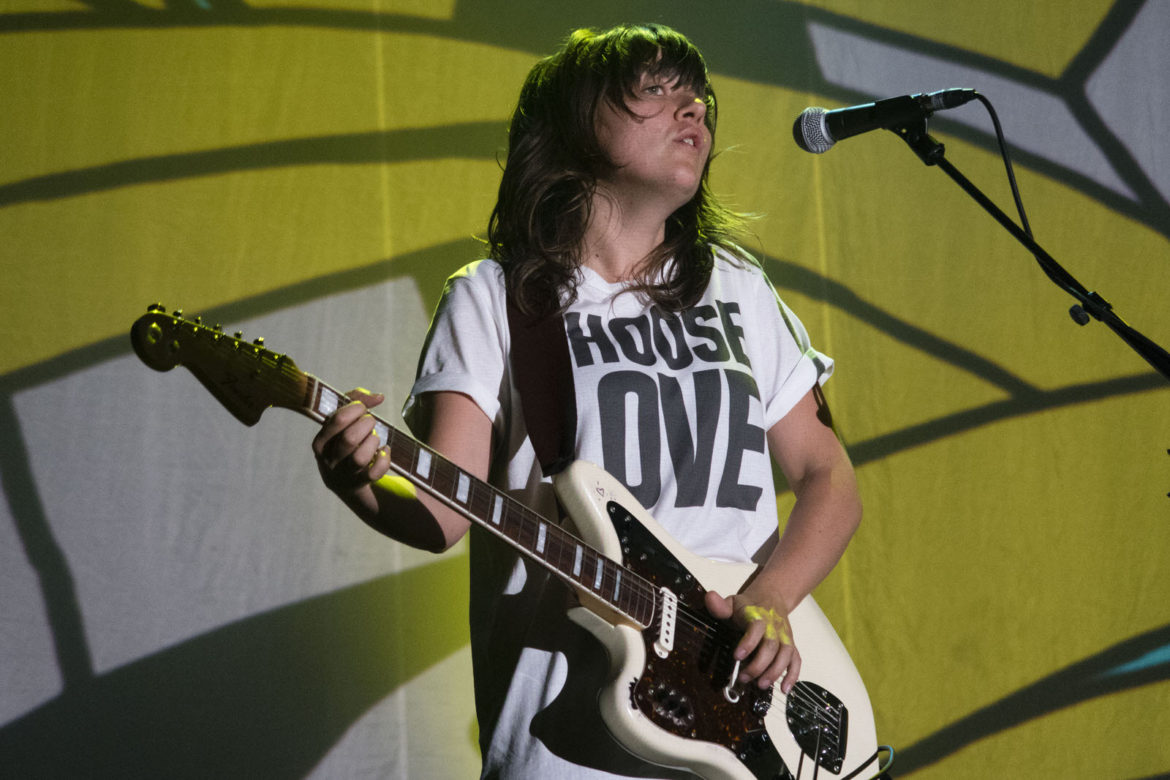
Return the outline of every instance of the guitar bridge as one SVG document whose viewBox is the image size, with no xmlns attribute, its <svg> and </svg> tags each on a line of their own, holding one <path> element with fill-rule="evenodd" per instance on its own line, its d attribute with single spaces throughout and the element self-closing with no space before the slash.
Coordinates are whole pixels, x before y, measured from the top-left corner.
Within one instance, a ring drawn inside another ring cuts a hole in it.
<svg viewBox="0 0 1170 780">
<path fill-rule="evenodd" d="M 834 773 L 840 773 L 847 747 L 848 723 L 848 710 L 837 697 L 821 686 L 805 681 L 798 681 L 787 697 L 787 721 L 791 734 L 804 753 L 813 758 L 816 763 Z"/>
</svg>

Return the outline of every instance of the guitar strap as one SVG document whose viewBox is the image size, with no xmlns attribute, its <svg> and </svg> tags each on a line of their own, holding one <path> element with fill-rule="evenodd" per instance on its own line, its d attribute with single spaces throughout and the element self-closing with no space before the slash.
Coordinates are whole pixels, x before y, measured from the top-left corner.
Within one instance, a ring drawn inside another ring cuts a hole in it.
<svg viewBox="0 0 1170 780">
<path fill-rule="evenodd" d="M 526 426 L 544 475 L 550 476 L 561 471 L 575 459 L 576 405 L 573 378 L 563 318 L 560 314 L 538 317 L 521 313 L 509 295 L 507 299 L 508 320 L 511 337 L 510 358 Z"/>
</svg>

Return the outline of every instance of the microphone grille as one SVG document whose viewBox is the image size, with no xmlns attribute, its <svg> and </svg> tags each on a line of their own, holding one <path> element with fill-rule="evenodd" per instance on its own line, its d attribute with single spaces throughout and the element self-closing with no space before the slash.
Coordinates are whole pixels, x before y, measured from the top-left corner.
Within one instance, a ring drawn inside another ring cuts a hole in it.
<svg viewBox="0 0 1170 780">
<path fill-rule="evenodd" d="M 807 152 L 819 154 L 827 151 L 836 143 L 828 132 L 824 117 L 828 110 L 818 107 L 808 107 L 798 117 L 793 126 L 793 132 L 796 143 L 800 148 Z"/>
</svg>

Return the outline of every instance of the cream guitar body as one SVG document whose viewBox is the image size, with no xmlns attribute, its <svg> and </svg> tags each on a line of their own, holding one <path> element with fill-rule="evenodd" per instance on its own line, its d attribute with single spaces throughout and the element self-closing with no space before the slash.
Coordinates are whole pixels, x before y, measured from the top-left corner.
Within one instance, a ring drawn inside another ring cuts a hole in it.
<svg viewBox="0 0 1170 780">
<path fill-rule="evenodd" d="M 868 765 L 874 768 L 858 777 L 876 775 L 876 739 L 872 710 L 863 681 L 827 618 L 810 596 L 789 615 L 802 660 L 801 681 L 787 697 L 750 686 L 740 691 L 730 685 L 733 666 L 725 639 L 706 612 L 701 598 L 707 589 L 724 594 L 738 593 L 757 570 L 754 564 L 712 561 L 692 554 L 672 539 L 615 478 L 596 466 L 579 460 L 554 479 L 557 494 L 585 543 L 672 593 L 687 606 L 688 618 L 676 617 L 672 648 L 663 654 L 657 623 L 647 630 L 616 619 L 592 597 L 583 597 L 584 605 L 572 610 L 570 617 L 604 643 L 610 656 L 610 682 L 598 695 L 602 716 L 615 738 L 633 753 L 654 763 L 687 770 L 709 780 L 748 780 L 752 778 L 840 778 Z"/>
</svg>

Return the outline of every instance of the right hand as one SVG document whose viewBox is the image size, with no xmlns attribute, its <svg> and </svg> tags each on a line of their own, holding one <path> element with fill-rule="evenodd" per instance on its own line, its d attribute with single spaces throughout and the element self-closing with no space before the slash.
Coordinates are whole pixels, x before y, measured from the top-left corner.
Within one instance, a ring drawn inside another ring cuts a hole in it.
<svg viewBox="0 0 1170 780">
<path fill-rule="evenodd" d="M 389 470 L 389 454 L 374 430 L 374 419 L 367 410 L 384 402 L 384 395 L 357 388 L 347 394 L 353 401 L 341 407 L 328 418 L 313 440 L 312 447 L 322 479 L 328 488 L 338 494 L 352 494 L 384 476 Z"/>
</svg>

